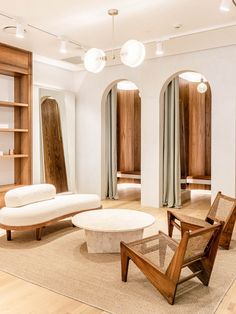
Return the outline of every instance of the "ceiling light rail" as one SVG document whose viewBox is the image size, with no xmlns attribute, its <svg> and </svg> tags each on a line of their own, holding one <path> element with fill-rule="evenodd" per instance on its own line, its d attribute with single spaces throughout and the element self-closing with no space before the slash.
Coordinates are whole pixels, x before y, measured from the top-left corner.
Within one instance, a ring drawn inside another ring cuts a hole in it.
<svg viewBox="0 0 236 314">
<path fill-rule="evenodd" d="M 76 41 L 70 39 L 66 39 L 66 44 L 62 42 L 65 42 L 65 40 L 63 40 L 64 37 L 48 31 L 44 29 L 38 27 L 34 25 L 30 24 L 23 23 L 23 21 L 18 18 L 15 18 L 6 14 L 2 12 L 0 12 L 0 16 L 10 19 L 15 22 L 16 26 L 16 37 L 20 38 L 24 38 L 25 28 L 26 27 L 28 27 L 58 39 L 61 41 L 60 47 L 60 51 L 64 54 L 66 49 L 61 49 L 64 44 L 64 46 L 68 43 L 70 43 L 76 46 L 80 49 L 84 51 L 86 51 L 88 48 L 80 43 Z"/>
<path fill-rule="evenodd" d="M 67 52 L 67 45 L 69 42 L 85 52 L 84 58 L 84 66 L 89 72 L 98 73 L 102 71 L 111 55 L 111 61 L 115 61 L 119 58 L 122 63 L 132 68 L 138 67 L 144 61 L 146 53 L 145 44 L 156 43 L 156 55 L 160 56 L 164 55 L 164 43 L 169 40 L 173 39 L 182 38 L 188 36 L 232 27 L 236 26 L 235 22 L 205 28 L 176 34 L 170 34 L 164 37 L 156 39 L 140 42 L 140 41 L 131 39 L 124 43 L 121 48 L 115 48 L 115 18 L 119 13 L 117 9 L 111 9 L 107 12 L 112 18 L 112 33 L 111 44 L 112 42 L 111 54 L 109 49 L 105 53 L 102 49 L 94 48 L 89 49 L 89 48 L 76 41 L 64 37 L 48 31 L 31 24 L 24 24 L 23 21 L 9 15 L 3 12 L 0 12 L 0 16 L 13 20 L 16 26 L 11 26 L 16 29 L 16 36 L 23 39 L 26 31 L 25 27 L 28 27 L 58 39 L 60 42 L 59 50 L 62 54 Z M 220 6 L 220 10 L 225 11 L 230 11 L 232 4 L 236 7 L 236 0 L 222 0 Z M 115 52 L 116 50 L 121 50 L 118 56 Z"/>
</svg>

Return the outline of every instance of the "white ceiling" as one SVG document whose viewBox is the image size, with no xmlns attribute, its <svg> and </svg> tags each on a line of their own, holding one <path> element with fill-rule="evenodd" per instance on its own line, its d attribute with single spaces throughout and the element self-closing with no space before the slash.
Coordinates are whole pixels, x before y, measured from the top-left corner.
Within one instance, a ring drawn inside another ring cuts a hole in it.
<svg viewBox="0 0 236 314">
<path fill-rule="evenodd" d="M 219 11 L 220 0 L 46 0 L 17 0 L 7 1 L 0 0 L 0 4 L 1 12 L 14 17 L 21 17 L 26 24 L 31 24 L 38 27 L 59 35 L 64 35 L 73 40 L 79 42 L 88 47 L 98 47 L 106 50 L 111 48 L 111 18 L 107 14 L 107 10 L 111 8 L 117 8 L 119 11 L 119 15 L 116 19 L 116 47 L 120 47 L 125 41 L 132 38 L 147 42 L 170 35 L 188 32 L 204 28 L 232 23 L 236 23 L 236 7 L 232 6 L 232 10 L 228 13 Z M 74 46 L 70 44 L 70 51 L 66 56 L 62 55 L 58 52 L 59 42 L 57 39 L 29 28 L 25 39 L 18 39 L 13 35 L 7 34 L 1 29 L 8 25 L 13 25 L 14 21 L 0 16 L 0 41 L 31 50 L 37 54 L 53 58 L 60 59 L 72 57 L 80 54 L 80 50 Z M 232 33 L 227 34 L 227 28 L 225 34 L 221 32 L 217 42 L 219 46 L 222 39 L 225 46 L 225 36 L 230 36 L 229 40 L 236 41 L 236 36 L 232 39 Z M 172 26 L 179 23 L 183 25 L 178 31 Z M 211 38 L 211 31 L 209 34 L 209 41 Z"/>
</svg>

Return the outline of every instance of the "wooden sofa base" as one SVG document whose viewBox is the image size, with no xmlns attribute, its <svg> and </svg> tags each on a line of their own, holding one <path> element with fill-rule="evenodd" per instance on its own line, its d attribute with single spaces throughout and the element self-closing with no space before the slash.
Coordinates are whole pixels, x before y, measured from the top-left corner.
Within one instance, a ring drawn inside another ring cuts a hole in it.
<svg viewBox="0 0 236 314">
<path fill-rule="evenodd" d="M 38 224 L 23 226 L 11 226 L 0 224 L 0 228 L 6 230 L 6 236 L 8 241 L 10 241 L 12 240 L 12 236 L 11 232 L 12 230 L 19 231 L 24 231 L 36 229 L 36 240 L 39 241 L 41 240 L 42 236 L 42 229 L 48 225 L 49 225 L 64 219 L 66 218 L 76 216 L 74 215 L 87 211 L 103 209 L 101 205 L 100 207 L 83 210 L 61 216 L 42 223 Z"/>
</svg>

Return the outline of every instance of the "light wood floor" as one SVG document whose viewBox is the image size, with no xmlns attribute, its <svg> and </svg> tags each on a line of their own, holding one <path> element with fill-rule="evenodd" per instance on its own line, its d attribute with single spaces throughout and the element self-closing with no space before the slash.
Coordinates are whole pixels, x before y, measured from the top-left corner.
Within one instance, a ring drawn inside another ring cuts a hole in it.
<svg viewBox="0 0 236 314">
<path fill-rule="evenodd" d="M 105 312 L 82 303 L 58 294 L 46 289 L 40 287 L 3 272 L 0 272 L 0 314 L 75 314 L 79 313 L 86 314 L 105 314 Z M 121 199 L 115 201 L 107 200 L 103 202 L 104 208 L 130 208 L 138 210 L 142 210 L 146 207 L 142 208 L 139 201 L 140 197 L 140 190 L 133 187 L 132 188 L 124 189 L 120 192 Z M 200 195 L 194 195 L 191 201 L 184 206 L 183 212 L 194 215 L 198 217 L 204 217 L 210 205 L 210 197 L 207 193 Z M 216 312 L 218 314 L 229 314 L 236 313 L 236 281 L 234 283 L 227 293 Z M 164 208 L 161 212 L 160 216 L 163 220 L 166 214 L 166 210 Z M 145 208 L 154 212 L 157 210 L 155 208 Z M 2 255 L 0 258 L 4 258 Z"/>
</svg>

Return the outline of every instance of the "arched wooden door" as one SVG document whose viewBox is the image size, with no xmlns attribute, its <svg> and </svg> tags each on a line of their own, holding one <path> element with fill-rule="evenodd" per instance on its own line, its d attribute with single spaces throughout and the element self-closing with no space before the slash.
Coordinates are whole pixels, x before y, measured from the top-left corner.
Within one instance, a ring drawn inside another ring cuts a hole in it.
<svg viewBox="0 0 236 314">
<path fill-rule="evenodd" d="M 66 170 L 64 152 L 62 135 L 60 113 L 58 104 L 56 100 L 50 97 L 47 97 L 42 100 L 41 107 L 42 129 L 42 139 L 43 147 L 44 165 L 45 179 L 46 183 L 50 183 L 56 186 L 57 193 L 65 192 L 68 191 L 67 175 Z"/>
</svg>

